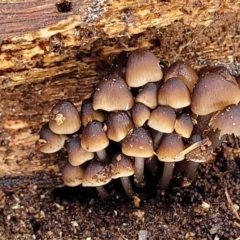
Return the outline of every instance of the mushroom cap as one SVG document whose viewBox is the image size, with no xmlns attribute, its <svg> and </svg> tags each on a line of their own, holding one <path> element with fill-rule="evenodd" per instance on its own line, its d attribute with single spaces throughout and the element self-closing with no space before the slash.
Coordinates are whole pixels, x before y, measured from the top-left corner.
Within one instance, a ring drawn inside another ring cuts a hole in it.
<svg viewBox="0 0 240 240">
<path fill-rule="evenodd" d="M 181 136 L 185 138 L 190 138 L 191 135 L 193 130 L 193 123 L 190 115 L 185 113 L 182 113 L 181 115 L 177 117 L 175 122 L 174 127 L 175 131 Z"/>
<path fill-rule="evenodd" d="M 105 165 L 102 163 L 98 161 L 91 161 L 90 163 L 85 170 L 85 172 L 82 181 L 82 186 L 87 187 L 95 187 L 104 185 L 110 182 L 112 178 L 111 175 L 111 171 L 109 165 Z"/>
<path fill-rule="evenodd" d="M 89 160 L 93 159 L 94 157 L 94 153 L 86 151 L 81 147 L 80 139 L 79 136 L 75 136 L 70 139 L 67 145 L 68 159 L 69 163 L 74 166 L 78 166 Z"/>
<path fill-rule="evenodd" d="M 52 109 L 50 115 L 49 126 L 51 130 L 55 133 L 60 134 L 71 134 L 76 132 L 80 129 L 81 125 L 81 122 L 79 114 L 75 106 L 71 102 L 67 101 L 59 101 Z"/>
<path fill-rule="evenodd" d="M 84 168 L 80 166 L 73 166 L 69 163 L 65 163 L 62 169 L 62 178 L 64 183 L 68 186 L 74 187 L 79 185 L 82 184 L 82 180 L 84 175 Z"/>
<path fill-rule="evenodd" d="M 107 134 L 108 138 L 112 140 L 117 142 L 121 141 L 134 126 L 132 119 L 130 117 L 127 112 L 123 111 L 119 111 L 117 112 L 111 112 L 108 117 L 106 122 L 107 126 Z"/>
<path fill-rule="evenodd" d="M 167 80 L 171 78 L 174 77 L 180 78 L 183 81 L 190 91 L 191 93 L 198 78 L 198 76 L 196 72 L 188 63 L 182 61 L 178 61 L 174 63 L 168 68 L 168 69 L 165 75 L 164 76 L 164 82 L 169 81 Z"/>
<path fill-rule="evenodd" d="M 103 122 L 105 119 L 105 115 L 103 111 L 99 110 L 94 110 L 92 106 L 92 101 L 90 98 L 83 100 L 81 108 L 81 118 L 82 124 L 85 128 L 87 124 L 93 120 L 98 120 L 96 121 Z"/>
<path fill-rule="evenodd" d="M 40 134 L 40 139 L 36 142 L 36 146 L 38 147 L 41 152 L 46 153 L 53 153 L 59 151 L 64 145 L 66 138 L 65 136 L 52 132 L 50 128 L 48 123 L 46 123 L 41 127 Z"/>
<path fill-rule="evenodd" d="M 122 139 L 121 145 L 122 151 L 125 155 L 135 157 L 140 157 L 147 158 L 152 156 L 153 154 L 153 143 L 150 135 L 148 131 L 145 129 L 141 127 L 137 128 L 133 128 L 123 140 Z"/>
<path fill-rule="evenodd" d="M 191 99 L 190 92 L 188 88 L 182 80 L 176 77 L 174 77 L 169 79 L 165 82 L 163 84 L 159 89 L 158 92 L 158 103 L 161 105 L 167 105 L 172 107 L 173 108 L 177 109 L 185 107 L 190 105 L 191 103 Z"/>
<path fill-rule="evenodd" d="M 221 111 L 217 112 L 211 119 L 209 124 L 214 130 L 219 129 L 220 131 L 219 140 L 223 135 L 228 134 L 234 134 L 234 135 L 239 137 L 240 135 L 240 106 L 239 104 L 237 105 L 232 105 L 227 107 Z"/>
<path fill-rule="evenodd" d="M 88 123 L 86 127 L 83 129 L 81 139 L 81 145 L 84 150 L 91 152 L 96 152 L 104 149 L 108 146 L 109 142 L 109 140 L 102 126 L 102 123 L 98 121 L 94 120 L 93 121 Z"/>
<path fill-rule="evenodd" d="M 162 79 L 163 74 L 161 68 L 159 64 L 159 61 L 155 55 L 148 50 L 146 49 L 138 49 L 130 53 L 127 63 L 126 69 L 126 73 L 125 75 L 128 86 L 133 87 L 139 87 L 144 85 L 148 83 L 149 82 L 156 82 Z"/>
<path fill-rule="evenodd" d="M 238 84 L 231 81 L 227 81 L 221 76 L 215 73 L 208 72 L 204 75 L 200 77 L 195 86 L 193 90 L 191 104 L 191 109 L 195 114 L 200 115 L 204 115 L 221 110 L 228 106 L 233 104 L 237 104 L 240 100 L 240 90 Z"/>
<path fill-rule="evenodd" d="M 176 119 L 176 114 L 172 108 L 168 106 L 158 106 L 157 108 L 153 110 L 147 123 L 149 127 L 163 133 L 169 133 L 173 132 L 174 128 L 174 124 Z"/>
<path fill-rule="evenodd" d="M 93 98 L 93 103 L 92 105 L 95 110 L 101 109 L 109 112 L 112 111 L 119 111 L 123 110 L 127 111 L 128 110 L 132 107 L 134 103 L 134 99 L 124 79 L 119 76 L 115 75 L 109 75 L 101 80 L 98 84 L 94 93 Z"/>
<path fill-rule="evenodd" d="M 130 157 L 127 156 L 121 153 L 117 153 L 113 158 L 111 164 L 112 178 L 115 179 L 123 177 L 128 177 L 133 175 L 134 173 L 134 169 L 133 164 Z"/>
<path fill-rule="evenodd" d="M 152 109 L 156 108 L 158 104 L 157 99 L 158 84 L 150 82 L 151 83 L 147 83 L 138 94 L 135 99 L 135 102 L 143 103 L 145 105 L 151 109 Z"/>
<path fill-rule="evenodd" d="M 169 134 L 165 134 L 162 139 L 156 151 L 156 154 L 159 160 L 163 162 L 174 162 L 174 158 L 184 150 L 184 145 L 182 140 L 181 137 L 177 136 L 179 135 L 175 133 L 171 133 Z"/>
<path fill-rule="evenodd" d="M 132 119 L 134 123 L 137 127 L 139 127 L 143 126 L 145 122 L 149 119 L 151 113 L 148 107 L 141 103 L 135 103 L 131 110 L 131 113 Z"/>
</svg>

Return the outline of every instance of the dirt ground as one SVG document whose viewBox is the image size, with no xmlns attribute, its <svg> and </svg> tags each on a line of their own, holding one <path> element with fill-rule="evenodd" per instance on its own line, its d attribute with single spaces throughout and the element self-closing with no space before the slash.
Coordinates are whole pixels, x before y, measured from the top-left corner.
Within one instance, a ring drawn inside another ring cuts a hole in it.
<svg viewBox="0 0 240 240">
<path fill-rule="evenodd" d="M 140 203 L 139 207 L 134 206 L 133 202 L 125 196 L 118 184 L 108 187 L 116 190 L 113 199 L 103 200 L 98 197 L 95 189 L 89 189 L 80 187 L 74 188 L 61 188 L 53 189 L 49 188 L 39 189 L 34 183 L 23 189 L 10 193 L 1 192 L 0 203 L 0 239 L 10 240 L 21 239 L 61 239 L 65 240 L 76 239 L 88 240 L 107 239 L 125 240 L 130 239 L 148 240 L 167 239 L 212 239 L 216 240 L 221 239 L 235 240 L 240 239 L 240 220 L 239 216 L 240 196 L 240 159 L 226 160 L 218 156 L 215 162 L 200 165 L 195 179 L 189 187 L 183 188 L 173 188 L 159 195 L 153 195 Z"/>
</svg>

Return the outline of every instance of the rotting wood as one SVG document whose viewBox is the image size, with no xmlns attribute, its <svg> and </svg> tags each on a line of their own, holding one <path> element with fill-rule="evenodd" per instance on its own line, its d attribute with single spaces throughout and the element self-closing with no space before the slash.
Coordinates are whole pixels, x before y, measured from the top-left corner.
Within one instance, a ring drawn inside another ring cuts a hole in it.
<svg viewBox="0 0 240 240">
<path fill-rule="evenodd" d="M 187 60 L 197 69 L 208 64 L 223 63 L 229 64 L 235 75 L 240 73 L 240 18 L 239 13 L 240 3 L 236 1 L 194 1 L 190 4 L 185 1 L 131 1 L 72 1 L 73 5 L 72 11 L 67 13 L 57 13 L 55 5 L 58 1 L 34 1 L 18 1 L 10 3 L 6 1 L 0 1 L 2 15 L 0 15 L 0 36 L 2 40 L 0 56 L 0 176 L 0 186 L 10 189 L 23 181 L 24 176 L 40 185 L 42 173 L 48 175 L 48 181 L 45 185 L 58 186 L 57 179 L 59 175 L 59 168 L 66 157 L 64 151 L 50 155 L 40 153 L 35 149 L 35 145 L 41 125 L 48 120 L 48 115 L 53 104 L 60 99 L 71 99 L 79 109 L 84 97 L 92 91 L 94 85 L 102 75 L 109 71 L 109 65 L 116 54 L 142 47 L 147 47 L 166 63 L 171 63 L 179 59 Z M 12 185 L 7 185 L 8 180 L 12 180 Z M 27 23 L 26 18 L 30 19 Z"/>
</svg>

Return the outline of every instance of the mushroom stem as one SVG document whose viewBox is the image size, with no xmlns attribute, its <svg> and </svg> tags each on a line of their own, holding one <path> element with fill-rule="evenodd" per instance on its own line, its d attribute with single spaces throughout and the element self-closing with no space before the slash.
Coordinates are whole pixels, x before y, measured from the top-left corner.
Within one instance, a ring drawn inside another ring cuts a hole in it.
<svg viewBox="0 0 240 240">
<path fill-rule="evenodd" d="M 162 177 L 159 183 L 159 189 L 161 190 L 165 190 L 169 185 L 172 178 L 172 176 L 175 164 L 174 162 L 165 162 L 164 165 L 163 174 L 162 172 Z"/>
<path fill-rule="evenodd" d="M 186 177 L 188 181 L 192 181 L 197 170 L 199 163 L 200 162 L 190 161 L 189 161 L 185 175 L 185 177 Z"/>
<path fill-rule="evenodd" d="M 207 136 L 211 142 L 212 144 L 211 146 L 213 150 L 213 152 L 217 149 L 226 138 L 227 136 L 227 134 L 224 135 L 220 137 L 220 130 L 216 130 L 216 131 L 211 130 L 207 135 Z"/>
<path fill-rule="evenodd" d="M 135 175 L 134 180 L 137 187 L 143 187 L 144 170 L 144 158 L 140 157 L 135 157 L 135 165 L 134 163 L 135 169 Z"/>
<path fill-rule="evenodd" d="M 156 171 L 158 168 L 155 157 L 153 155 L 147 162 L 147 166 L 153 176 L 154 175 L 156 174 Z"/>
<path fill-rule="evenodd" d="M 158 146 L 163 136 L 163 133 L 161 132 L 156 132 L 156 134 L 153 139 L 153 144 L 155 150 Z"/>
<path fill-rule="evenodd" d="M 110 161 L 105 149 L 103 149 L 96 152 L 96 153 L 100 161 L 100 162 L 105 163 L 109 163 Z"/>
<path fill-rule="evenodd" d="M 96 188 L 98 192 L 98 194 L 102 197 L 100 198 L 107 199 L 111 196 L 110 195 L 108 192 L 107 194 L 107 192 L 104 187 L 105 186 L 96 186 Z"/>
<path fill-rule="evenodd" d="M 132 199 L 134 195 L 136 195 L 132 187 L 129 177 L 121 177 L 120 180 L 121 178 L 121 182 L 127 196 Z"/>
</svg>

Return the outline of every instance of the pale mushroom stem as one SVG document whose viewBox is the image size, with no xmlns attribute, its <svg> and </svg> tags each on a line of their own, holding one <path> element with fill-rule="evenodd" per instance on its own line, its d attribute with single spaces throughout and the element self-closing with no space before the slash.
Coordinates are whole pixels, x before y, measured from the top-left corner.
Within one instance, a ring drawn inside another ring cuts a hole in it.
<svg viewBox="0 0 240 240">
<path fill-rule="evenodd" d="M 157 132 L 153 139 L 153 144 L 155 150 L 158 146 L 163 136 L 163 133 L 159 132 Z"/>
<path fill-rule="evenodd" d="M 126 194 L 129 198 L 133 198 L 134 195 L 136 195 L 132 187 L 129 177 L 121 177 L 120 180 L 121 178 L 121 182 Z"/>
<path fill-rule="evenodd" d="M 143 187 L 144 171 L 144 158 L 140 157 L 135 157 L 135 175 L 134 180 L 137 187 Z"/>
<path fill-rule="evenodd" d="M 166 190 L 169 185 L 172 178 L 172 176 L 175 164 L 174 162 L 165 162 L 164 165 L 163 174 L 162 172 L 162 177 L 159 183 L 159 189 L 162 190 Z"/>
<path fill-rule="evenodd" d="M 100 162 L 105 163 L 109 163 L 110 161 L 110 160 L 107 154 L 105 149 L 101 150 L 100 150 L 96 152 L 98 159 L 99 157 Z"/>
<path fill-rule="evenodd" d="M 96 188 L 98 192 L 98 194 L 102 197 L 100 198 L 107 199 L 111 196 L 110 195 L 108 192 L 107 194 L 107 192 L 104 187 L 105 186 L 96 186 Z"/>
<path fill-rule="evenodd" d="M 188 181 L 192 181 L 197 170 L 199 163 L 200 162 L 190 161 L 189 161 L 185 175 L 185 177 L 186 177 Z"/>
</svg>

